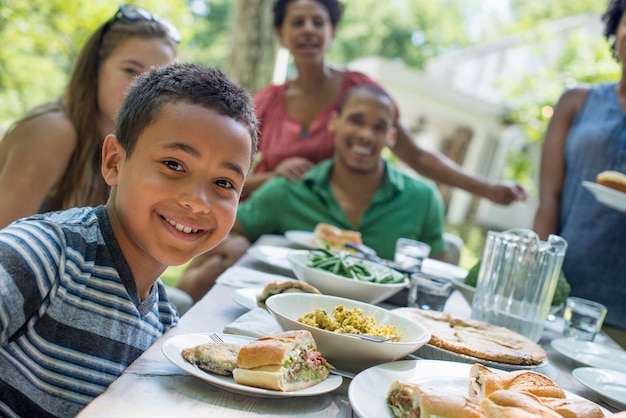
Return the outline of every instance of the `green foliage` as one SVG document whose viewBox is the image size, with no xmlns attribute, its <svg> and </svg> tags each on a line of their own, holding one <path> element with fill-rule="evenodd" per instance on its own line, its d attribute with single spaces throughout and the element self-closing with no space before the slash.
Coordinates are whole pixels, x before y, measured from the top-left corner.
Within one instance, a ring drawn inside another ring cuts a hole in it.
<svg viewBox="0 0 626 418">
<path fill-rule="evenodd" d="M 189 19 L 191 23 L 189 27 L 189 39 L 184 48 L 180 52 L 180 61 L 192 62 L 224 69 L 230 49 L 230 27 L 231 18 L 235 8 L 232 0 L 211 0 L 207 1 L 208 9 L 206 14 L 195 15 Z"/>
<path fill-rule="evenodd" d="M 619 67 L 612 57 L 608 43 L 603 38 L 587 39 L 577 36 L 573 36 L 568 40 L 563 53 L 559 59 L 551 65 L 538 69 L 536 73 L 527 75 L 518 83 L 501 83 L 501 88 L 512 110 L 510 116 L 512 120 L 523 128 L 528 139 L 532 142 L 541 142 L 547 128 L 554 106 L 565 89 L 571 88 L 578 84 L 592 84 L 617 80 L 619 76 Z"/>
<path fill-rule="evenodd" d="M 473 287 L 476 287 L 479 270 L 480 270 L 481 260 L 478 260 L 476 264 L 470 269 L 467 276 L 466 275 L 465 284 L 466 284 Z"/>
<path fill-rule="evenodd" d="M 519 32 L 537 26 L 542 23 L 568 16 L 585 13 L 595 13 L 600 14 L 604 12 L 609 2 L 607 1 L 571 0 L 545 1 L 513 0 L 509 0 L 510 6 L 514 16 L 515 24 L 509 26 L 507 32 Z"/>
<path fill-rule="evenodd" d="M 329 57 L 330 61 L 343 65 L 354 59 L 365 56 L 376 55 L 392 59 L 400 59 L 408 65 L 420 68 L 424 66 L 427 60 L 445 51 L 466 46 L 470 43 L 467 33 L 465 14 L 463 7 L 467 2 L 449 1 L 418 2 L 407 0 L 396 0 L 392 2 L 381 2 L 377 0 L 361 0 L 357 2 L 345 2 L 346 6 L 344 18 L 338 30 L 337 37 Z M 372 22 L 372 10 L 376 10 L 376 23 Z"/>
<path fill-rule="evenodd" d="M 561 270 L 557 284 L 555 292 L 551 305 L 554 306 L 558 306 L 564 303 L 569 295 L 571 291 L 571 287 L 566 278 L 565 274 Z"/>
<path fill-rule="evenodd" d="M 0 84 L 0 131 L 30 108 L 43 102 L 55 99 L 61 95 L 72 67 L 74 59 L 89 36 L 98 26 L 112 16 L 121 3 L 117 0 L 80 1 L 49 0 L 5 0 L 0 3 Z M 189 36 L 189 30 L 182 23 L 190 14 L 183 0 L 164 2 L 157 0 L 145 0 L 138 4 L 156 14 L 166 17 L 181 29 L 184 38 Z"/>
</svg>

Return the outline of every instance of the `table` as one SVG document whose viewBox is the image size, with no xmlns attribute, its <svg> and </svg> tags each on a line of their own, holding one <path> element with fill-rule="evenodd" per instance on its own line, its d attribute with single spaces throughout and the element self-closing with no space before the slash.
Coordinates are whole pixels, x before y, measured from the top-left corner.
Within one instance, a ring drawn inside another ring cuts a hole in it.
<svg viewBox="0 0 626 418">
<path fill-rule="evenodd" d="M 217 284 L 182 317 L 177 327 L 171 329 L 143 354 L 101 395 L 89 404 L 77 417 L 92 418 L 117 416 L 132 417 L 205 417 L 209 416 L 252 417 L 262 416 L 267 417 L 301 416 L 308 417 L 354 417 L 347 395 L 350 379 L 345 379 L 341 387 L 330 393 L 318 396 L 301 398 L 267 399 L 235 394 L 213 386 L 184 372 L 169 362 L 161 352 L 162 343 L 172 336 L 198 332 L 222 332 L 224 327 L 248 311 L 230 299 L 234 288 Z M 562 337 L 561 333 L 547 328 L 539 343 L 546 349 L 549 359 L 548 374 L 564 389 L 596 402 L 609 410 L 614 410 L 600 401 L 596 394 L 578 382 L 571 374 L 575 364 L 551 348 L 550 341 Z M 456 315 L 469 316 L 470 307 L 460 294 L 455 291 L 446 305 L 446 311 Z M 285 271 L 274 268 L 247 255 L 238 261 L 237 265 L 254 268 L 265 272 L 286 275 Z M 284 237 L 275 235 L 264 235 L 254 245 L 268 245 L 291 246 Z M 607 344 L 618 347 L 608 336 L 603 336 Z"/>
</svg>

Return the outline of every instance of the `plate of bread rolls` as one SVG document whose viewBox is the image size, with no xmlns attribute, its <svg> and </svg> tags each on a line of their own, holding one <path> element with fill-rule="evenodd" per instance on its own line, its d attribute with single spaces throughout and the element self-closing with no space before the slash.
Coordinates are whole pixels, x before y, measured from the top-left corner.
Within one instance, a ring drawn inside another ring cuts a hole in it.
<svg viewBox="0 0 626 418">
<path fill-rule="evenodd" d="M 600 173 L 596 176 L 596 182 L 587 181 L 583 181 L 583 187 L 584 187 L 593 194 L 597 201 L 609 207 L 622 212 L 626 212 L 626 174 L 612 170 L 608 170 Z"/>
<path fill-rule="evenodd" d="M 535 416 L 560 418 L 567 416 L 598 418 L 611 415 L 609 411 L 593 402 L 563 389 L 549 377 L 533 371 L 517 371 L 505 372 L 483 366 L 435 360 L 405 360 L 375 366 L 360 373 L 350 383 L 348 394 L 353 411 L 361 418 L 400 417 L 492 417 Z"/>
</svg>

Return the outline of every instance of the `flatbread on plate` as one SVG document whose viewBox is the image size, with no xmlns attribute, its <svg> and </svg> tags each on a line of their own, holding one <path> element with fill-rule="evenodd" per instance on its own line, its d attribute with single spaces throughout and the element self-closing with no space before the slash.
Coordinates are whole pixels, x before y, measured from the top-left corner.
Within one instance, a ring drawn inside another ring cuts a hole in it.
<svg viewBox="0 0 626 418">
<path fill-rule="evenodd" d="M 547 353 L 540 345 L 516 332 L 503 327 L 496 326 L 485 322 L 457 317 L 444 312 L 426 311 L 416 308 L 399 308 L 392 311 L 411 319 L 426 327 L 431 334 L 431 338 L 428 344 L 451 352 L 475 357 L 479 359 L 515 365 L 539 365 L 547 359 Z"/>
</svg>

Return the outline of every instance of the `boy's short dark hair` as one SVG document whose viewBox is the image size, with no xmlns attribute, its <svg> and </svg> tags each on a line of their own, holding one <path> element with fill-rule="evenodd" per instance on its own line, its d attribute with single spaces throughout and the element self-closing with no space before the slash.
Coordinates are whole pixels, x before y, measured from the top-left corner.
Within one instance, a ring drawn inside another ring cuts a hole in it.
<svg viewBox="0 0 626 418">
<path fill-rule="evenodd" d="M 156 68 L 137 77 L 130 87 L 127 95 L 118 113 L 115 134 L 129 157 L 141 132 L 154 122 L 165 105 L 182 102 L 199 105 L 231 118 L 243 125 L 249 132 L 252 142 L 252 157 L 253 161 L 257 149 L 258 137 L 258 125 L 251 96 L 246 90 L 231 80 L 219 70 L 194 64 L 173 63 L 167 66 Z"/>
</svg>

